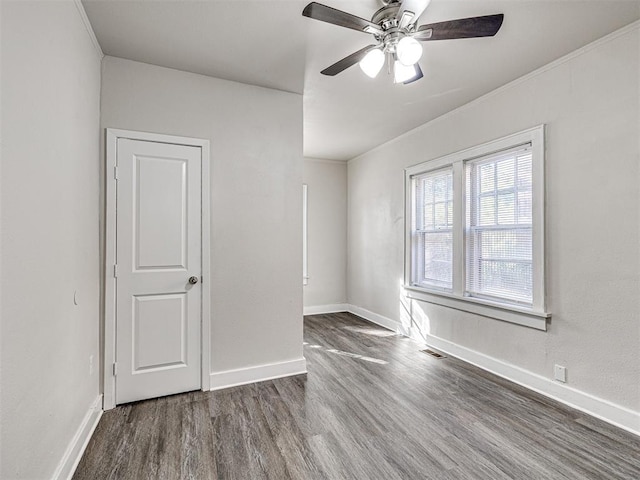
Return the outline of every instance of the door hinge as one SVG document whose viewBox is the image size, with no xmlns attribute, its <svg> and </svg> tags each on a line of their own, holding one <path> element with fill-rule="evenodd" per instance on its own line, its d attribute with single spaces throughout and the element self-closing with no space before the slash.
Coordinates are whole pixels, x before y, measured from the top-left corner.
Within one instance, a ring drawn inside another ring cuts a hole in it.
<svg viewBox="0 0 640 480">
<path fill-rule="evenodd" d="M 117 278 L 118 274 L 118 265 L 116 264 L 114 264 L 113 268 L 113 272 L 114 278 Z"/>
<path fill-rule="evenodd" d="M 116 376 L 117 374 L 117 364 L 115 361 L 113 364 L 113 369 L 112 367 L 113 372 L 113 376 Z"/>
<path fill-rule="evenodd" d="M 116 166 L 114 166 L 114 179 L 117 180 L 118 180 L 118 167 Z"/>
</svg>

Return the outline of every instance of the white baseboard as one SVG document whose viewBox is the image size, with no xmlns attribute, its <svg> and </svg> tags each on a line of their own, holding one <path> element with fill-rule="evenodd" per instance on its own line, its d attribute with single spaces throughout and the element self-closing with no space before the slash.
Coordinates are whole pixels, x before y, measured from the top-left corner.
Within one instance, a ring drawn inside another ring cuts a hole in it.
<svg viewBox="0 0 640 480">
<path fill-rule="evenodd" d="M 74 473 L 102 415 L 102 395 L 99 395 L 90 406 L 74 436 L 68 446 L 63 457 L 58 465 L 52 478 L 54 480 L 70 480 Z"/>
<path fill-rule="evenodd" d="M 548 397 L 635 434 L 640 436 L 640 413 L 587 393 L 568 386 L 508 363 L 456 344 L 441 338 L 429 335 L 426 343 L 431 347 L 458 358 L 501 377 Z"/>
<path fill-rule="evenodd" d="M 329 305 L 310 306 L 304 307 L 303 311 L 303 315 L 312 315 L 334 313 L 343 312 L 348 311 L 348 304 L 327 304 Z"/>
<path fill-rule="evenodd" d="M 495 358 L 428 334 L 425 341 L 427 345 L 529 389 L 637 435 L 640 435 L 640 412 L 635 411 L 555 381 Z M 396 321 L 354 305 L 348 305 L 348 311 L 365 319 L 395 332 L 411 337 L 422 343 L 425 339 Z"/>
<path fill-rule="evenodd" d="M 406 336 L 410 336 L 408 329 L 404 327 L 401 323 L 387 317 L 378 314 L 357 306 L 349 304 L 347 311 L 351 313 L 383 327 Z"/>
<path fill-rule="evenodd" d="M 210 373 L 210 390 L 216 390 L 278 378 L 307 373 L 305 357 L 295 360 L 271 364 L 267 364 L 244 368 L 219 372 Z"/>
<path fill-rule="evenodd" d="M 409 330 L 396 321 L 365 309 L 351 304 L 330 304 L 332 305 L 313 306 L 304 308 L 304 315 L 312 315 L 345 312 L 351 313 L 383 327 L 404 335 L 410 336 Z"/>
</svg>

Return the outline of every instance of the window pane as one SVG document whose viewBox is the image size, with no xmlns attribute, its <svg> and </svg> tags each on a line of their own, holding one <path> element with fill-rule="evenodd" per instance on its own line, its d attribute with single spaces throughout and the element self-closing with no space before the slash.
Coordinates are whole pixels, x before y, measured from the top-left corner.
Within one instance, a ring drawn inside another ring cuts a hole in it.
<svg viewBox="0 0 640 480">
<path fill-rule="evenodd" d="M 433 205 L 431 204 L 427 204 L 424 208 L 424 224 L 423 228 L 426 229 L 430 229 L 434 228 L 434 212 Z"/>
<path fill-rule="evenodd" d="M 518 191 L 518 216 L 517 223 L 522 224 L 531 224 L 532 220 L 532 191 Z"/>
<path fill-rule="evenodd" d="M 502 225 L 515 223 L 515 197 L 513 193 L 507 193 L 505 194 L 499 194 L 497 202 L 498 204 L 498 211 L 497 220 L 498 224 Z"/>
<path fill-rule="evenodd" d="M 492 163 L 490 164 L 486 164 L 481 166 L 479 170 L 480 180 L 480 193 L 490 192 L 495 190 L 495 181 L 494 164 Z"/>
<path fill-rule="evenodd" d="M 497 163 L 497 186 L 498 190 L 509 188 L 513 188 L 515 181 L 515 158 L 511 158 L 498 162 Z"/>
<path fill-rule="evenodd" d="M 477 242 L 481 250 L 480 254 L 484 259 L 505 260 L 513 259 L 530 261 L 532 250 L 532 240 L 530 228 L 526 228 L 519 230 L 486 230 L 475 232 L 478 238 Z"/>
<path fill-rule="evenodd" d="M 446 227 L 447 223 L 447 218 L 445 210 L 445 203 L 437 203 L 435 206 L 435 223 L 436 227 Z"/>
<path fill-rule="evenodd" d="M 421 174 L 414 182 L 414 192 L 416 204 L 416 212 L 421 212 L 421 218 L 422 224 L 416 223 L 412 237 L 412 283 L 416 285 L 440 289 L 451 290 L 452 286 L 452 235 L 453 213 L 453 189 L 452 168 Z"/>
<path fill-rule="evenodd" d="M 433 197 L 433 178 L 425 178 L 424 181 L 424 195 L 426 199 L 432 199 Z"/>
<path fill-rule="evenodd" d="M 424 272 L 422 282 L 434 286 L 444 288 L 451 288 L 452 282 L 452 234 L 450 231 L 439 233 L 425 233 L 424 268 Z"/>
<path fill-rule="evenodd" d="M 480 225 L 495 225 L 495 199 L 494 195 L 489 197 L 482 197 L 479 199 L 480 203 L 480 207 L 479 216 Z"/>
<path fill-rule="evenodd" d="M 488 298 L 495 301 L 531 305 L 533 293 L 532 262 L 533 258 L 531 181 L 532 175 L 531 153 L 527 147 L 465 163 L 467 189 L 466 214 L 466 295 Z"/>
<path fill-rule="evenodd" d="M 530 187 L 532 183 L 532 156 L 530 152 L 527 153 L 518 157 L 518 187 Z"/>
<path fill-rule="evenodd" d="M 447 188 L 448 183 L 446 177 L 439 176 L 435 178 L 434 183 L 435 198 L 433 199 L 437 202 L 440 202 L 446 200 Z"/>
<path fill-rule="evenodd" d="M 501 298 L 509 298 L 518 301 L 529 302 L 532 294 L 532 267 L 530 263 L 499 262 L 493 261 L 482 261 L 480 274 L 483 279 L 483 295 Z"/>
</svg>

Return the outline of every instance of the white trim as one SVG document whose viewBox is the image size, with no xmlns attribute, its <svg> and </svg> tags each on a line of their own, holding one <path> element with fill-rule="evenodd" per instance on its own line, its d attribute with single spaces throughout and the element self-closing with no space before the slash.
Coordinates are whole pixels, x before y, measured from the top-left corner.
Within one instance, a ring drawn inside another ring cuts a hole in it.
<svg viewBox="0 0 640 480">
<path fill-rule="evenodd" d="M 545 269 L 546 261 L 545 236 L 546 212 L 546 200 L 545 196 L 546 186 L 545 166 L 546 160 L 545 125 L 541 126 L 531 130 L 532 160 L 532 244 L 533 258 L 532 267 L 533 289 L 533 300 L 532 311 L 537 312 L 547 312 L 546 293 L 546 274 Z"/>
<path fill-rule="evenodd" d="M 348 304 L 348 311 L 353 314 L 363 318 L 371 322 L 388 329 L 406 336 L 410 336 L 410 328 L 404 326 L 400 323 L 390 318 L 354 305 Z"/>
<path fill-rule="evenodd" d="M 350 312 L 363 318 L 397 333 L 410 337 L 418 342 L 457 358 L 533 391 L 609 423 L 636 435 L 640 435 L 640 412 L 635 411 L 606 400 L 568 386 L 495 358 L 432 335 L 426 335 L 426 340 L 410 327 L 403 327 L 399 322 L 353 305 L 348 305 Z"/>
<path fill-rule="evenodd" d="M 345 160 L 328 159 L 318 158 L 304 157 L 304 161 L 314 162 L 319 163 L 332 164 L 337 165 L 341 165 L 346 167 L 348 162 Z"/>
<path fill-rule="evenodd" d="M 211 191 L 210 144 L 209 140 L 203 140 L 201 147 L 201 232 L 202 237 L 201 252 L 202 283 L 201 310 L 202 319 L 201 328 L 201 390 L 206 391 L 210 390 L 211 346 L 211 234 Z"/>
<path fill-rule="evenodd" d="M 586 45 L 535 70 L 513 80 L 467 103 L 445 113 L 414 128 L 392 139 L 356 156 L 346 162 L 349 163 L 357 160 L 362 157 L 385 147 L 391 145 L 424 129 L 431 125 L 449 118 L 472 107 L 538 76 L 563 64 L 587 53 L 592 50 L 629 33 L 636 29 L 640 28 L 640 20 L 636 21 Z"/>
<path fill-rule="evenodd" d="M 328 305 L 310 306 L 304 307 L 303 312 L 304 316 L 310 315 L 314 315 L 334 313 L 345 312 L 349 311 L 349 304 L 326 304 Z"/>
<path fill-rule="evenodd" d="M 460 297 L 444 292 L 433 292 L 413 287 L 405 286 L 406 296 L 411 299 L 418 300 L 472 313 L 479 315 L 520 325 L 544 331 L 547 331 L 547 319 L 551 317 L 550 313 L 532 311 L 511 306 L 507 307 L 502 304 L 493 304 L 488 301 L 480 299 L 468 297 Z"/>
<path fill-rule="evenodd" d="M 425 340 L 423 335 L 419 328 L 413 328 L 413 324 L 409 325 L 404 325 L 400 322 L 354 305 L 348 304 L 348 312 L 360 317 L 370 322 L 412 339 L 420 343 L 424 344 Z"/>
<path fill-rule="evenodd" d="M 98 395 L 95 400 L 91 404 L 75 434 L 69 444 L 52 477 L 53 480 L 69 480 L 71 479 L 94 432 L 102 415 L 103 411 L 101 407 L 102 403 L 102 395 Z"/>
<path fill-rule="evenodd" d="M 314 315 L 345 312 L 351 313 L 373 323 L 398 333 L 408 336 L 410 336 L 411 331 L 410 327 L 405 327 L 400 323 L 390 318 L 351 304 L 329 304 L 327 305 L 304 307 L 304 315 Z"/>
<path fill-rule="evenodd" d="M 464 222 L 466 205 L 464 163 L 462 161 L 452 164 L 453 184 L 453 219 L 454 219 L 452 231 L 452 251 L 460 253 L 452 257 L 452 293 L 459 297 L 464 296 L 466 271 L 465 226 Z M 407 254 L 410 262 L 411 255 Z M 461 221 L 455 221 L 455 219 L 461 219 Z"/>
<path fill-rule="evenodd" d="M 640 436 L 640 413 L 606 400 L 568 386 L 487 355 L 467 348 L 438 337 L 427 335 L 427 345 L 508 380 L 529 389 L 623 429 Z"/>
<path fill-rule="evenodd" d="M 307 183 L 302 185 L 303 193 L 303 216 L 302 214 L 303 225 L 303 286 L 307 286 L 309 278 L 308 271 L 308 187 Z"/>
<path fill-rule="evenodd" d="M 209 390 L 210 374 L 211 291 L 210 256 L 211 231 L 210 224 L 210 140 L 143 132 L 106 128 L 106 155 L 105 159 L 106 169 L 106 181 L 105 250 L 104 280 L 105 284 L 105 313 L 103 380 L 103 390 L 104 394 L 103 405 L 104 410 L 115 408 L 115 378 L 112 367 L 116 357 L 115 321 L 116 291 L 116 281 L 113 275 L 112 265 L 116 263 L 116 184 L 113 173 L 116 165 L 117 143 L 118 138 L 201 147 L 201 199 L 202 270 L 201 343 L 201 390 Z"/>
<path fill-rule="evenodd" d="M 474 146 L 432 159 L 424 161 L 418 164 L 405 168 L 406 175 L 409 176 L 415 175 L 452 165 L 457 162 L 461 162 L 481 157 L 520 145 L 530 143 L 535 150 L 534 142 L 540 146 L 544 140 L 544 123 L 530 128 L 479 144 Z"/>
<path fill-rule="evenodd" d="M 105 262 L 103 271 L 104 275 L 104 354 L 103 365 L 103 410 L 115 408 L 115 378 L 112 367 L 115 361 L 115 323 L 116 301 L 116 280 L 112 272 L 112 267 L 116 262 L 116 243 L 115 239 L 116 225 L 116 183 L 114 179 L 114 171 L 116 163 L 117 143 L 117 133 L 106 128 L 105 139 L 106 152 L 105 163 L 106 167 L 105 194 Z"/>
<path fill-rule="evenodd" d="M 545 226 L 544 125 L 540 125 L 469 148 L 411 166 L 405 169 L 405 203 L 404 284 L 411 298 L 470 312 L 512 323 L 546 331 L 546 319 L 552 315 L 546 311 L 545 278 Z M 464 296 L 466 272 L 465 261 L 466 251 L 464 237 L 465 199 L 464 164 L 468 161 L 525 144 L 531 144 L 532 155 L 533 199 L 532 225 L 533 237 L 533 304 L 530 309 Z M 437 171 L 444 168 L 452 168 L 454 172 L 453 261 L 453 292 L 449 293 L 412 285 L 412 240 L 413 218 L 415 217 L 414 178 L 425 173 Z"/>
<path fill-rule="evenodd" d="M 81 0 L 74 0 L 75 5 L 92 43 L 96 51 L 100 57 L 101 60 L 105 56 L 98 41 L 92 26 L 89 20 L 84 7 Z"/>
<path fill-rule="evenodd" d="M 299 359 L 271 364 L 266 364 L 243 368 L 219 372 L 214 372 L 210 374 L 210 390 L 218 390 L 231 387 L 264 381 L 279 378 L 307 373 L 306 361 L 304 357 Z"/>
</svg>

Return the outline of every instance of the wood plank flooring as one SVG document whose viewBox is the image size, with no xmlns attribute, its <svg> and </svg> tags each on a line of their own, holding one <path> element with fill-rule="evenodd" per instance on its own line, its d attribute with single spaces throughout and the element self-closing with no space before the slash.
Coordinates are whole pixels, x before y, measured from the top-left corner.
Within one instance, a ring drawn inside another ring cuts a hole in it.
<svg viewBox="0 0 640 480">
<path fill-rule="evenodd" d="M 131 479 L 275 479 L 365 479 L 384 480 L 407 479 L 571 479 L 640 479 L 640 438 L 513 384 L 454 358 L 437 359 L 421 352 L 413 341 L 397 335 L 345 313 L 305 317 L 305 351 L 309 375 L 284 378 L 215 392 L 194 392 L 121 406 L 104 414 L 75 474 L 74 480 Z"/>
</svg>

